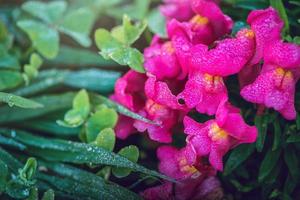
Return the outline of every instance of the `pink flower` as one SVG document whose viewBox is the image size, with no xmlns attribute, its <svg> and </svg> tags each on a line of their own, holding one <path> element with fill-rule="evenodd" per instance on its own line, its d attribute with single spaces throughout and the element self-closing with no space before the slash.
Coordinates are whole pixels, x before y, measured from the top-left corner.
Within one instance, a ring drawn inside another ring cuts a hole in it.
<svg viewBox="0 0 300 200">
<path fill-rule="evenodd" d="M 230 33 L 233 25 L 233 21 L 228 16 L 223 13 L 216 2 L 211 0 L 191 0 L 193 8 L 196 14 L 196 15 L 191 18 L 188 22 L 179 22 L 175 19 L 169 22 L 167 28 L 169 37 L 172 38 L 178 36 L 178 32 L 184 32 L 189 41 L 193 44 L 199 44 L 199 43 L 208 45 L 226 34 Z"/>
<path fill-rule="evenodd" d="M 296 113 L 294 105 L 294 101 L 295 85 L 298 80 L 300 76 L 300 46 L 295 44 L 287 43 L 277 40 L 279 41 L 274 41 L 265 47 L 264 54 L 264 65 L 261 74 L 256 78 L 255 82 L 245 87 L 241 90 L 241 94 L 245 100 L 255 103 L 264 104 L 266 107 L 273 108 L 282 114 L 286 119 L 291 120 L 296 119 Z"/>
<path fill-rule="evenodd" d="M 160 80 L 166 78 L 170 78 L 177 77 L 181 71 L 181 68 L 176 56 L 174 48 L 171 41 L 164 42 L 161 40 L 156 36 L 154 36 L 154 37 L 150 46 L 150 47 L 146 48 L 144 52 L 145 63 L 144 64 L 145 68 L 148 73 L 153 75 L 155 76 Z"/>
<path fill-rule="evenodd" d="M 130 70 L 124 75 L 118 79 L 115 85 L 115 92 L 112 96 L 111 98 L 117 102 L 123 105 L 132 111 L 137 111 L 144 107 L 144 103 L 146 98 L 143 91 L 144 91 L 144 87 L 147 76 L 144 74 L 131 70 Z"/>
<path fill-rule="evenodd" d="M 136 72 L 130 69 L 125 75 L 118 79 L 115 85 L 115 92 L 110 98 L 124 106 L 135 113 L 144 107 L 146 98 L 144 92 L 144 87 L 146 79 L 146 75 Z M 135 128 L 133 127 L 134 119 L 127 117 L 123 115 L 120 115 L 117 124 L 115 128 L 116 134 L 118 138 L 125 139 L 130 135 L 135 132 Z"/>
<path fill-rule="evenodd" d="M 179 150 L 173 147 L 169 146 L 163 146 L 158 148 L 157 153 L 158 158 L 160 162 L 159 165 L 159 171 L 164 174 L 177 180 L 179 182 L 174 184 L 167 182 L 159 186 L 148 189 L 141 194 L 146 199 L 154 200 L 161 199 L 180 199 L 184 200 L 197 199 L 206 199 L 203 197 L 208 197 L 212 191 L 220 191 L 220 182 L 215 178 L 216 172 L 213 168 L 205 163 L 200 159 L 197 158 L 196 153 L 186 147 Z"/>
<path fill-rule="evenodd" d="M 281 31 L 283 27 L 284 24 L 279 15 L 275 9 L 271 7 L 267 8 L 269 9 L 261 10 L 256 10 L 251 12 L 248 17 L 247 21 L 254 32 L 255 34 L 256 45 L 256 49 L 255 54 L 251 61 L 251 65 L 256 64 L 258 64 L 263 57 L 263 54 L 265 46 L 269 43 L 274 41 L 275 40 L 280 40 L 281 36 Z"/>
<path fill-rule="evenodd" d="M 191 52 L 192 56 L 190 61 L 189 78 L 182 93 L 179 94 L 177 98 L 184 100 L 185 104 L 188 108 L 192 108 L 196 107 L 197 111 L 201 113 L 206 113 L 209 115 L 214 115 L 222 99 L 227 98 L 227 89 L 222 78 L 239 72 L 251 58 L 254 52 L 254 33 L 250 30 L 244 29 L 237 34 L 237 38 L 220 41 L 215 48 L 209 50 L 207 46 L 200 44 L 193 47 Z"/>
<path fill-rule="evenodd" d="M 197 157 L 196 153 L 191 149 L 189 147 L 183 148 L 179 150 L 173 147 L 169 146 L 163 146 L 158 148 L 157 152 L 157 156 L 160 161 L 159 166 L 159 171 L 164 174 L 177 180 L 182 180 L 191 177 L 196 178 L 199 176 L 215 175 L 216 171 L 210 166 L 205 164 L 200 157 Z"/>
<path fill-rule="evenodd" d="M 167 182 L 161 185 L 147 189 L 141 193 L 142 197 L 146 200 L 203 200 L 220 200 L 224 198 L 224 194 L 221 185 L 220 181 L 214 176 L 210 176 L 205 179 L 199 178 L 196 179 L 190 178 L 183 180 L 180 183 L 174 184 Z"/>
<path fill-rule="evenodd" d="M 251 12 L 248 17 L 247 21 L 255 34 L 256 47 L 255 53 L 253 57 L 246 66 L 242 70 L 239 74 L 239 78 L 240 86 L 243 87 L 248 84 L 252 83 L 258 75 L 261 69 L 259 62 L 262 60 L 265 47 L 271 42 L 281 39 L 281 32 L 284 24 L 276 10 L 271 7 L 267 9 L 263 10 L 256 10 Z"/>
<path fill-rule="evenodd" d="M 140 132 L 144 132 L 147 130 L 149 136 L 152 140 L 164 143 L 168 143 L 172 142 L 172 128 L 177 124 L 179 116 L 179 112 L 175 110 L 171 109 L 167 107 L 154 102 L 153 100 L 149 99 L 146 101 L 146 105 L 145 108 L 140 111 L 139 114 L 155 122 L 160 125 L 145 123 L 146 122 L 136 120 L 134 123 L 134 127 Z"/>
<path fill-rule="evenodd" d="M 169 20 L 170 19 L 176 19 L 180 21 L 185 21 L 190 19 L 193 15 L 194 14 L 190 6 L 190 0 L 166 0 L 162 1 L 165 3 L 164 5 L 160 6 L 160 10 L 163 15 Z"/>
<path fill-rule="evenodd" d="M 159 81 L 155 76 L 150 76 L 146 82 L 145 87 L 145 92 L 147 96 L 147 97 L 151 99 L 159 104 L 166 106 L 173 109 L 186 111 L 186 107 L 180 104 L 177 99 L 177 94 L 183 90 L 183 87 L 185 83 L 185 80 L 181 81 L 175 79 L 171 80 L 163 80 Z"/>
<path fill-rule="evenodd" d="M 208 121 L 202 124 L 196 122 L 192 119 L 188 117 L 185 117 L 184 120 L 185 133 L 188 135 L 187 140 L 187 145 L 190 145 L 190 148 L 196 151 L 197 155 L 202 156 L 209 156 L 209 161 L 214 168 L 221 171 L 223 170 L 223 166 L 222 157 L 232 148 L 242 143 L 251 143 L 255 141 L 257 137 L 257 130 L 255 126 L 250 126 L 246 124 L 240 114 L 238 109 L 230 105 L 229 105 L 224 99 L 218 108 L 216 115 L 216 119 Z"/>
<path fill-rule="evenodd" d="M 216 39 L 220 38 L 221 37 L 225 34 L 229 34 L 231 30 L 233 25 L 233 22 L 230 17 L 224 14 L 220 8 L 218 4 L 219 1 L 215 0 L 191 0 L 192 7 L 195 13 L 196 13 L 200 16 L 208 19 L 213 30 Z"/>
</svg>

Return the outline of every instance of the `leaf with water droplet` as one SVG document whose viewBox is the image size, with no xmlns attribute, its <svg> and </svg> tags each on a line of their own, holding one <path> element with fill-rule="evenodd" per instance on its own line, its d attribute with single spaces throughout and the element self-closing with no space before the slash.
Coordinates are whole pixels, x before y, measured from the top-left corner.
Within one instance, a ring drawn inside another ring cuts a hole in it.
<svg viewBox="0 0 300 200">
<path fill-rule="evenodd" d="M 39 108 L 43 107 L 43 105 L 39 103 L 32 100 L 28 99 L 12 94 L 1 92 L 0 93 L 0 101 L 7 103 L 10 107 L 15 106 L 21 107 L 24 108 Z"/>
<path fill-rule="evenodd" d="M 139 155 L 139 150 L 136 146 L 132 145 L 125 147 L 121 149 L 118 153 L 120 155 L 126 158 L 131 161 L 136 163 L 138 161 Z M 126 168 L 114 167 L 112 168 L 112 172 L 116 177 L 120 178 L 128 176 L 131 172 L 133 170 Z"/>
</svg>

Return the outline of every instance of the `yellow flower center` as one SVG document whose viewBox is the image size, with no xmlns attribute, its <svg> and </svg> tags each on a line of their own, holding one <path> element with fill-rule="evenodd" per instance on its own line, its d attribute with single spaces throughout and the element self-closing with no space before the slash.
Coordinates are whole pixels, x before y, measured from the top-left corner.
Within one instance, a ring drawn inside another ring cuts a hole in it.
<svg viewBox="0 0 300 200">
<path fill-rule="evenodd" d="M 216 90 L 224 85 L 223 78 L 220 76 L 215 76 L 205 73 L 204 75 L 205 87 L 206 91 L 208 91 L 215 92 Z"/>
<path fill-rule="evenodd" d="M 223 129 L 222 129 L 215 123 L 213 123 L 210 128 L 209 135 L 210 138 L 214 141 L 226 139 L 228 136 L 228 132 L 227 132 Z"/>
<path fill-rule="evenodd" d="M 291 84 L 294 80 L 293 74 L 290 70 L 286 70 L 280 67 L 278 67 L 277 69 L 276 67 L 275 74 L 275 84 L 277 87 L 282 89 Z"/>
<path fill-rule="evenodd" d="M 156 111 L 161 111 L 165 109 L 165 106 L 155 103 L 153 100 L 149 99 L 148 99 L 146 103 L 146 108 L 149 114 L 152 115 L 154 115 L 158 112 Z"/>
<path fill-rule="evenodd" d="M 191 23 L 198 26 L 202 26 L 208 24 L 209 22 L 208 18 L 204 17 L 200 15 L 195 15 L 190 21 Z"/>
<path fill-rule="evenodd" d="M 187 161 L 184 157 L 179 160 L 179 165 L 181 172 L 192 174 L 198 173 L 198 171 L 194 166 L 188 165 Z"/>
<path fill-rule="evenodd" d="M 167 42 L 163 44 L 163 48 L 167 53 L 172 54 L 176 51 L 175 50 L 171 42 L 169 42 L 171 41 Z"/>
<path fill-rule="evenodd" d="M 245 34 L 246 37 L 251 39 L 252 38 L 256 37 L 255 36 L 255 35 L 254 31 L 250 30 L 251 29 L 247 29 L 244 34 Z"/>
</svg>

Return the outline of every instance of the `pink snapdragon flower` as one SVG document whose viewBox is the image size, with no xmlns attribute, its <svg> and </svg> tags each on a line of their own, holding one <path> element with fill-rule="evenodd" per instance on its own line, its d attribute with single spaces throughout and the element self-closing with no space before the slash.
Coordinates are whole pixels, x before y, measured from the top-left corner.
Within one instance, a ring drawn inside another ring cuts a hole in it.
<svg viewBox="0 0 300 200">
<path fill-rule="evenodd" d="M 294 106 L 295 90 L 295 85 L 298 80 L 300 76 L 300 46 L 295 44 L 289 43 L 285 43 L 279 40 L 271 42 L 264 50 L 264 65 L 261 74 L 256 78 L 255 82 L 245 87 L 241 90 L 241 94 L 245 100 L 255 103 L 264 104 L 266 107 L 273 108 L 282 114 L 286 119 L 291 120 L 296 119 L 296 111 Z"/>
<path fill-rule="evenodd" d="M 192 9 L 190 5 L 190 0 L 164 0 L 164 5 L 160 6 L 160 10 L 163 15 L 168 19 L 166 20 L 172 19 L 176 19 L 180 21 L 185 21 L 190 19 L 193 15 L 194 14 Z"/>
<path fill-rule="evenodd" d="M 216 175 L 216 171 L 209 165 L 204 162 L 201 157 L 198 157 L 193 149 L 189 149 L 189 146 L 183 148 L 179 150 L 173 147 L 169 146 L 160 146 L 157 151 L 157 156 L 160 161 L 159 166 L 159 171 L 164 174 L 177 180 L 185 179 L 190 177 L 195 178 L 202 176 L 211 176 Z"/>
<path fill-rule="evenodd" d="M 209 161 L 214 168 L 221 171 L 223 170 L 223 166 L 222 157 L 232 148 L 240 144 L 245 143 L 252 143 L 256 141 L 257 135 L 257 128 L 254 126 L 250 126 L 246 124 L 240 114 L 238 109 L 230 105 L 227 101 L 223 100 L 218 109 L 216 115 L 216 119 L 210 120 L 204 123 L 199 123 L 188 117 L 184 117 L 184 125 L 185 129 L 184 132 L 188 135 L 187 140 L 187 145 L 192 149 L 194 149 L 199 156 L 209 156 Z"/>
<path fill-rule="evenodd" d="M 142 109 L 145 105 L 146 97 L 144 93 L 144 88 L 145 82 L 147 78 L 145 74 L 138 73 L 130 69 L 125 75 L 118 79 L 115 85 L 115 93 L 111 97 L 111 99 L 117 102 L 134 112 L 137 112 Z M 118 138 L 125 139 L 130 135 L 136 131 L 134 127 L 133 128 L 134 119 L 128 117 L 120 114 L 117 124 L 115 128 L 116 134 Z"/>
<path fill-rule="evenodd" d="M 253 57 L 245 67 L 241 71 L 239 74 L 239 80 L 241 88 L 248 84 L 252 83 L 258 75 L 261 69 L 260 64 L 259 64 L 263 57 L 263 53 L 266 46 L 274 41 L 280 40 L 281 36 L 281 32 L 284 24 L 279 15 L 277 11 L 271 7 L 267 9 L 263 10 L 256 10 L 251 12 L 248 17 L 247 21 L 251 28 L 255 34 L 255 53 Z"/>
<path fill-rule="evenodd" d="M 217 178 L 213 177 L 216 175 L 216 170 L 199 160 L 194 152 L 186 148 L 183 148 L 179 150 L 173 147 L 169 146 L 163 146 L 158 148 L 157 153 L 158 159 L 160 160 L 159 167 L 159 171 L 164 174 L 178 180 L 178 183 L 173 184 L 169 182 L 167 182 L 159 186 L 148 189 L 142 193 L 143 197 L 148 200 L 167 199 L 180 199 L 184 200 L 197 199 L 203 199 L 207 198 L 212 195 L 213 192 L 217 192 L 218 196 L 213 197 L 223 196 L 223 194 L 220 183 Z M 191 162 L 195 165 L 190 164 Z"/>
<path fill-rule="evenodd" d="M 142 121 L 136 120 L 135 121 L 133 125 L 139 132 L 143 132 L 147 131 L 150 138 L 150 139 L 163 143 L 168 143 L 172 142 L 172 131 L 173 127 L 177 124 L 180 116 L 180 112 L 159 104 L 150 99 L 149 98 L 146 102 L 146 106 L 139 113 L 140 115 L 145 117 L 157 123 L 158 125 L 146 123 Z"/>
<path fill-rule="evenodd" d="M 178 76 L 181 71 L 181 67 L 177 59 L 174 47 L 173 46 L 171 41 L 167 41 L 165 42 L 161 40 L 158 36 L 154 36 L 154 38 L 153 38 L 150 46 L 144 50 L 144 56 L 145 60 L 144 65 L 147 72 L 157 77 L 157 79 L 161 80 L 167 78 L 173 78 Z"/>
<path fill-rule="evenodd" d="M 178 99 L 184 100 L 185 104 L 188 108 L 192 108 L 196 107 L 197 111 L 201 113 L 205 113 L 209 115 L 214 115 L 222 99 L 227 98 L 227 89 L 222 78 L 239 72 L 251 58 L 254 52 L 254 33 L 250 30 L 244 29 L 238 32 L 236 39 L 226 39 L 219 42 L 215 48 L 210 49 L 205 45 L 199 44 L 192 48 L 192 56 L 190 61 L 189 78 L 182 93 L 178 95 Z"/>
<path fill-rule="evenodd" d="M 215 176 L 211 176 L 205 179 L 193 179 L 191 178 L 183 180 L 180 183 L 174 184 L 167 182 L 161 185 L 147 189 L 140 194 L 146 200 L 203 200 L 220 200 L 224 198 L 224 193 L 220 182 Z"/>
<path fill-rule="evenodd" d="M 184 36 L 193 44 L 199 44 L 199 43 L 208 45 L 226 34 L 229 34 L 233 26 L 233 22 L 230 17 L 229 17 L 223 13 L 216 2 L 211 0 L 191 0 L 192 6 L 196 14 L 188 21 L 184 22 L 180 22 L 176 20 L 176 18 L 169 22 L 167 27 L 168 31 L 169 38 L 178 37 L 178 33 L 183 31 L 186 35 Z M 182 37 L 182 35 L 179 36 Z"/>
<path fill-rule="evenodd" d="M 172 140 L 172 129 L 177 123 L 179 119 L 182 115 L 180 111 L 175 110 L 163 105 L 161 105 L 146 97 L 144 90 L 146 79 L 147 81 L 147 76 L 143 74 L 130 70 L 122 77 L 116 82 L 114 95 L 111 96 L 111 99 L 119 103 L 134 112 L 138 113 L 146 118 L 151 120 L 155 122 L 156 124 L 145 123 L 145 122 L 139 120 L 135 120 L 124 115 L 120 115 L 118 122 L 115 128 L 117 137 L 122 139 L 126 139 L 130 135 L 138 131 L 143 132 L 147 131 L 151 139 L 155 141 L 166 143 L 170 143 Z"/>
</svg>

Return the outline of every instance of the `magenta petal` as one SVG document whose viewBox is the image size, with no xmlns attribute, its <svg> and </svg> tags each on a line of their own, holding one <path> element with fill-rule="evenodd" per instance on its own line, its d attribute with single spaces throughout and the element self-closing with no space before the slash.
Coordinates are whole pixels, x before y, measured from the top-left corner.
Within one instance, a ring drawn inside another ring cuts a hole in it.
<svg viewBox="0 0 300 200">
<path fill-rule="evenodd" d="M 145 85 L 145 92 L 148 98 L 152 99 L 154 101 L 159 104 L 167 106 L 174 109 L 183 109 L 184 107 L 179 104 L 176 97 L 169 88 L 167 84 L 168 83 L 166 83 L 162 81 L 157 81 L 155 77 L 149 77 Z"/>
<path fill-rule="evenodd" d="M 203 47 L 196 47 L 192 49 L 193 56 L 191 59 L 191 64 L 194 69 L 198 68 L 201 72 L 219 76 L 228 76 L 236 73 L 240 71 L 247 63 L 252 57 L 254 52 L 254 38 L 252 30 L 243 29 L 237 34 L 237 38 L 233 39 L 226 39 L 219 42 L 216 47 L 210 50 L 207 49 L 205 53 Z"/>
<path fill-rule="evenodd" d="M 219 171 L 223 171 L 223 163 L 222 159 L 225 153 L 218 151 L 218 147 L 215 145 L 213 145 L 211 151 L 209 155 L 209 161 L 214 168 Z"/>
<path fill-rule="evenodd" d="M 298 45 L 291 43 L 285 43 L 279 40 L 277 41 L 273 41 L 270 45 L 266 46 L 264 53 L 264 59 L 265 63 L 274 64 L 280 67 L 287 69 L 300 68 L 300 45 Z"/>
<path fill-rule="evenodd" d="M 181 71 L 181 68 L 179 64 L 175 53 L 175 49 L 170 41 L 166 42 L 164 42 L 160 40 L 155 35 L 152 42 L 150 47 L 149 47 L 144 50 L 144 55 L 145 61 L 144 65 L 147 72 L 155 76 L 160 80 L 166 78 L 173 78 L 178 76 Z"/>
<path fill-rule="evenodd" d="M 165 4 L 159 7 L 160 10 L 163 15 L 167 17 L 167 19 L 174 19 L 174 18 L 180 21 L 186 21 L 190 19 L 192 17 L 193 13 L 193 12 L 190 6 L 189 0 L 165 0 L 163 1 Z"/>
<path fill-rule="evenodd" d="M 171 182 L 167 182 L 163 184 L 155 187 L 150 187 L 152 188 L 147 189 L 141 193 L 141 197 L 142 196 L 144 200 L 160 200 L 158 199 L 165 200 L 174 200 L 173 193 L 173 186 Z"/>
<path fill-rule="evenodd" d="M 136 131 L 134 127 L 133 126 L 134 120 L 131 118 L 127 117 L 123 115 L 119 115 L 118 121 L 115 127 L 116 136 L 121 139 L 125 139 L 130 135 L 134 133 Z"/>
<path fill-rule="evenodd" d="M 230 29 L 231 31 L 233 24 L 233 20 L 232 22 L 231 18 L 224 14 L 216 2 L 217 1 L 209 0 L 191 0 L 192 7 L 194 11 L 202 16 L 207 17 L 209 20 L 214 29 L 215 34 L 217 39 L 225 34 L 230 33 Z"/>
<path fill-rule="evenodd" d="M 251 12 L 248 17 L 247 21 L 250 25 L 252 30 L 255 32 L 256 44 L 256 51 L 254 56 L 251 62 L 251 64 L 258 64 L 262 58 L 265 46 L 269 43 L 278 40 L 280 40 L 281 36 L 281 31 L 283 27 L 284 24 L 276 10 L 271 7 L 267 8 L 269 9 L 261 10 L 256 10 Z"/>
</svg>

